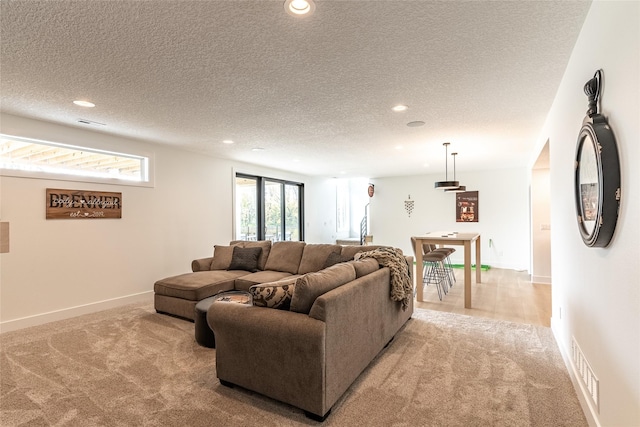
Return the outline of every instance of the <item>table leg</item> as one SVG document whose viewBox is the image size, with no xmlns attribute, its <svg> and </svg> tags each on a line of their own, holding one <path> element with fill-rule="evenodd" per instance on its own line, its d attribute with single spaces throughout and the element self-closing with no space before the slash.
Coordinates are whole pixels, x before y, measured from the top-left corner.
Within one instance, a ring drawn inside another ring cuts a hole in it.
<svg viewBox="0 0 640 427">
<path fill-rule="evenodd" d="M 423 262 L 422 243 L 420 239 L 415 239 L 415 245 L 414 252 L 416 256 L 416 262 L 414 278 L 414 283 L 416 291 L 416 300 L 422 303 L 423 299 L 423 288 L 422 284 L 423 266 Z"/>
<path fill-rule="evenodd" d="M 479 235 L 476 241 L 476 246 L 475 250 L 476 254 L 476 283 L 481 283 L 481 239 Z"/>
<path fill-rule="evenodd" d="M 464 246 L 464 304 L 465 308 L 470 309 L 471 307 L 471 246 L 469 241 L 465 239 Z"/>
</svg>

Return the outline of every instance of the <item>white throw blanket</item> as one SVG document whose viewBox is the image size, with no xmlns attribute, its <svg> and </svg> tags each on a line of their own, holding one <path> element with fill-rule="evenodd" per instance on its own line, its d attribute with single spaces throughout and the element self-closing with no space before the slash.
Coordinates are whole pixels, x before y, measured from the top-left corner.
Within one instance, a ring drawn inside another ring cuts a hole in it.
<svg viewBox="0 0 640 427">
<path fill-rule="evenodd" d="M 354 259 L 373 258 L 377 260 L 380 266 L 387 267 L 390 269 L 391 288 L 390 298 L 394 301 L 401 301 L 403 310 L 407 310 L 411 298 L 413 298 L 413 288 L 410 277 L 409 272 L 410 267 L 401 251 L 397 249 L 389 247 L 385 247 L 375 249 L 370 251 L 357 253 Z"/>
</svg>

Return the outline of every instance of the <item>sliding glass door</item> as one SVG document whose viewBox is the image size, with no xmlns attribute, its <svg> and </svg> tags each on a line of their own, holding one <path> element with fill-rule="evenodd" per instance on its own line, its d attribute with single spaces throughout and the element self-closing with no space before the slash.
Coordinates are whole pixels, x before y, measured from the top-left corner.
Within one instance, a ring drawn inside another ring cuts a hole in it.
<svg viewBox="0 0 640 427">
<path fill-rule="evenodd" d="M 282 239 L 283 233 L 283 220 L 282 203 L 283 199 L 282 194 L 282 189 L 283 185 L 277 182 L 269 181 L 265 181 L 264 203 L 265 209 L 265 240 L 279 241 L 287 239 Z"/>
<path fill-rule="evenodd" d="M 300 185 L 286 184 L 284 186 L 284 204 L 285 210 L 284 215 L 285 221 L 284 226 L 285 236 L 286 240 L 303 240 L 301 231 L 302 227 L 302 222 L 301 187 Z"/>
<path fill-rule="evenodd" d="M 257 176 L 236 174 L 235 235 L 237 239 L 246 240 L 270 240 L 274 241 L 293 240 L 303 240 L 303 184 Z"/>
<path fill-rule="evenodd" d="M 250 177 L 236 176 L 235 209 L 235 238 L 239 240 L 258 240 L 257 236 L 258 224 L 258 202 L 257 179 Z"/>
</svg>

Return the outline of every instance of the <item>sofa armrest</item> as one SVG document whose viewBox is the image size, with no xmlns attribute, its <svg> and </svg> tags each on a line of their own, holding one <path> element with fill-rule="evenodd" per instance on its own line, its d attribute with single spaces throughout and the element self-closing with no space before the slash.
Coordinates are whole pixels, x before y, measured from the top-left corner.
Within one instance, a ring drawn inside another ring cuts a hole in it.
<svg viewBox="0 0 640 427">
<path fill-rule="evenodd" d="M 414 257 L 412 256 L 405 256 L 405 258 L 409 267 L 409 274 L 412 285 L 413 287 L 414 281 L 413 277 L 414 269 Z"/>
<path fill-rule="evenodd" d="M 193 260 L 191 266 L 193 272 L 204 271 L 209 271 L 213 257 L 206 257 L 208 258 L 204 258 Z"/>
<path fill-rule="evenodd" d="M 234 303 L 215 302 L 207 313 L 207 320 L 216 337 L 216 368 L 218 378 L 293 405 L 318 415 L 324 415 L 325 359 L 325 323 L 301 313 Z"/>
<path fill-rule="evenodd" d="M 400 302 L 392 301 L 390 297 L 390 270 L 386 267 L 382 268 L 326 293 L 316 299 L 308 316 L 324 321 L 326 325 L 326 376 L 327 388 L 325 398 L 329 407 L 333 405 L 411 316 L 413 309 L 412 305 L 404 312 Z"/>
</svg>

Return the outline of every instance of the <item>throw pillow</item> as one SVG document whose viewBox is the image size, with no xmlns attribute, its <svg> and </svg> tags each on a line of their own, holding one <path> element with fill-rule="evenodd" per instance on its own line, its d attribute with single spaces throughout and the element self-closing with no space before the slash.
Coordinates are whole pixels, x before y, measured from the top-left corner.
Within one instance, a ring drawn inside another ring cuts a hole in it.
<svg viewBox="0 0 640 427">
<path fill-rule="evenodd" d="M 325 262 L 323 268 L 326 268 L 336 264 L 353 260 L 353 257 L 349 258 L 348 256 L 342 256 L 342 255 L 338 253 L 333 252 L 331 253 L 330 253 Z"/>
<path fill-rule="evenodd" d="M 213 258 L 210 265 L 210 270 L 226 270 L 228 269 L 232 259 L 234 246 L 227 246 L 215 245 L 214 248 Z"/>
<path fill-rule="evenodd" d="M 234 245 L 239 246 L 244 248 L 249 247 L 262 247 L 262 252 L 259 259 L 259 264 L 258 268 L 261 270 L 265 270 L 265 266 L 270 253 L 272 243 L 270 240 L 262 241 L 254 241 L 236 240 L 230 242 L 230 245 Z"/>
<path fill-rule="evenodd" d="M 297 279 L 294 294 L 292 298 L 290 309 L 292 311 L 308 314 L 317 298 L 325 293 L 330 291 L 351 281 L 355 280 L 356 276 L 354 267 L 349 263 L 340 263 L 316 272 L 309 273 Z"/>
<path fill-rule="evenodd" d="M 298 271 L 304 248 L 306 243 L 302 241 L 279 241 L 272 244 L 269 256 L 264 269 L 274 271 L 285 272 L 293 274 L 298 274 Z"/>
<path fill-rule="evenodd" d="M 356 278 L 359 278 L 363 276 L 371 273 L 378 270 L 380 266 L 377 260 L 373 258 L 366 258 L 364 259 L 360 259 L 356 261 L 349 262 L 353 265 L 356 272 Z"/>
<path fill-rule="evenodd" d="M 384 246 L 376 245 L 353 245 L 349 246 L 343 246 L 341 253 L 344 256 L 348 256 L 353 259 L 356 254 L 360 252 L 370 251 Z"/>
<path fill-rule="evenodd" d="M 286 281 L 268 283 L 252 286 L 249 290 L 253 299 L 253 305 L 255 306 L 271 308 L 283 310 L 289 310 L 293 293 L 294 291 L 296 279 L 284 280 Z"/>
<path fill-rule="evenodd" d="M 243 247 L 248 248 L 259 247 L 263 249 L 259 258 L 258 265 L 259 270 L 264 270 L 270 251 L 272 242 L 268 240 L 266 241 L 253 241 L 245 242 Z"/>
<path fill-rule="evenodd" d="M 233 248 L 233 253 L 230 265 L 229 264 L 228 270 L 243 270 L 253 272 L 259 271 L 259 259 L 262 249 L 261 247 L 243 248 L 237 246 Z"/>
<path fill-rule="evenodd" d="M 315 272 L 325 268 L 324 264 L 330 254 L 335 252 L 339 254 L 342 246 L 334 244 L 315 244 L 307 243 L 304 248 L 297 273 L 302 275 L 311 272 Z"/>
</svg>

